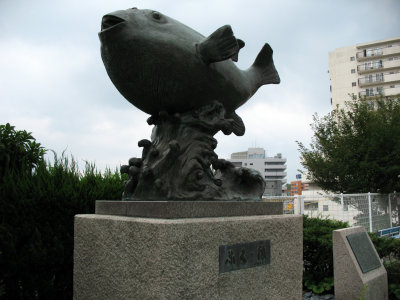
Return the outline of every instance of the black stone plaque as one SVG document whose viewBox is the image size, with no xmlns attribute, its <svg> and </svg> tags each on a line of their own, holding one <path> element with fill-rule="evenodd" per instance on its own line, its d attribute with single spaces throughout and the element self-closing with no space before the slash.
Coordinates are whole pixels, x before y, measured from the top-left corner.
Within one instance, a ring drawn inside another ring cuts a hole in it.
<svg viewBox="0 0 400 300">
<path fill-rule="evenodd" d="M 270 240 L 265 240 L 263 241 L 258 241 L 247 243 L 238 244 L 230 245 L 223 245 L 219 247 L 219 273 L 222 273 L 244 269 L 260 266 L 270 264 Z"/>
<path fill-rule="evenodd" d="M 360 232 L 358 233 L 351 234 L 346 237 L 358 262 L 359 265 L 363 273 L 366 273 L 378 268 L 382 265 L 379 258 L 374 250 L 372 243 L 370 241 L 368 236 L 366 232 Z"/>
</svg>

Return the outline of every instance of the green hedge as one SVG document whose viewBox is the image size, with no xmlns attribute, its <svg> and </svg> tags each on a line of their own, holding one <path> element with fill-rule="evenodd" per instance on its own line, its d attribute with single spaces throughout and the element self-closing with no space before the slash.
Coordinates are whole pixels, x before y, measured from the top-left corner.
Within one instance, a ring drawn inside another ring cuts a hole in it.
<svg viewBox="0 0 400 300">
<path fill-rule="evenodd" d="M 348 223 L 332 220 L 317 218 L 310 218 L 304 215 L 303 224 L 303 256 L 304 262 L 303 285 L 306 290 L 313 290 L 313 292 L 319 294 L 328 292 L 333 293 L 334 288 L 333 269 L 333 254 L 332 231 L 335 230 L 348 227 Z M 376 233 L 369 233 L 371 239 L 380 257 L 384 259 L 384 264 L 388 274 L 389 292 L 390 299 L 400 299 L 400 240 L 391 238 L 378 237 Z"/>
<path fill-rule="evenodd" d="M 14 127 L 7 125 L 0 125 L 0 175 L 0 296 L 5 299 L 72 299 L 73 243 L 73 230 L 74 214 L 93 213 L 96 199 L 121 199 L 123 187 L 123 179 L 118 172 L 106 171 L 104 175 L 97 171 L 94 165 L 88 164 L 83 172 L 79 171 L 75 161 L 63 155 L 59 158 L 55 155 L 53 164 L 47 163 L 43 160 L 44 150 L 26 131 L 16 131 Z"/>
<path fill-rule="evenodd" d="M 333 256 L 332 235 L 332 231 L 335 230 L 348 227 L 348 223 L 333 220 L 318 218 L 310 218 L 304 215 L 303 222 L 303 257 L 304 263 L 303 282 L 304 288 L 318 294 L 328 292 L 333 292 L 333 286 L 334 282 L 333 277 Z"/>
<path fill-rule="evenodd" d="M 389 299 L 400 299 L 400 239 L 397 239 L 385 237 L 378 237 L 376 233 L 372 233 L 370 236 L 373 243 L 380 257 L 384 259 L 384 264 L 387 272 L 389 288 Z"/>
</svg>

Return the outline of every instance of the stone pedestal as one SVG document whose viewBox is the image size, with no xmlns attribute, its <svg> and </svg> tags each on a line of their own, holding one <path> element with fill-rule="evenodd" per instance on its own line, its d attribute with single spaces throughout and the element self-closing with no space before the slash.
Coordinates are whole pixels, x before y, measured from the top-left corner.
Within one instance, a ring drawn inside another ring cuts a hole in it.
<svg viewBox="0 0 400 300">
<path fill-rule="evenodd" d="M 367 300 L 388 299 L 388 294 L 387 273 L 372 242 L 363 227 L 354 227 L 333 231 L 333 248 L 334 270 L 335 300 L 356 300 L 361 298 Z"/>
<path fill-rule="evenodd" d="M 74 299 L 275 299 L 301 299 L 302 295 L 303 246 L 302 241 L 302 217 L 293 215 L 261 215 L 184 218 L 150 218 L 95 214 L 97 215 L 76 215 L 75 220 L 74 272 Z M 262 252 L 265 258 L 250 252 L 250 247 L 261 240 L 269 244 L 267 251 Z M 221 258 L 224 249 L 228 251 L 229 255 Z M 230 262 L 236 263 L 237 267 L 229 269 Z M 252 261 L 261 260 L 258 265 L 250 265 Z M 240 252 L 229 252 L 230 247 Z M 221 271 L 221 265 L 229 268 Z M 242 262 L 246 262 L 246 267 L 241 267 Z M 229 207 L 229 202 L 223 205 Z M 234 207 L 236 202 L 231 202 Z"/>
</svg>

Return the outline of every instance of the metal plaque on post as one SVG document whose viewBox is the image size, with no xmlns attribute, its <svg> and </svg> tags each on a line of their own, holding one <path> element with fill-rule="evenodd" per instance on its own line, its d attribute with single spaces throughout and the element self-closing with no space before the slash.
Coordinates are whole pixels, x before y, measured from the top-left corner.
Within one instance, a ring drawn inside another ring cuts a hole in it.
<svg viewBox="0 0 400 300">
<path fill-rule="evenodd" d="M 366 232 L 360 232 L 358 233 L 351 234 L 346 237 L 356 258 L 359 265 L 363 273 L 367 273 L 380 267 L 381 263 L 379 258 L 374 250 L 373 246 Z"/>
<path fill-rule="evenodd" d="M 230 245 L 223 245 L 219 247 L 219 273 L 221 273 L 244 269 L 270 264 L 271 257 L 270 250 L 270 242 L 271 241 L 267 240 L 253 242 Z"/>
</svg>

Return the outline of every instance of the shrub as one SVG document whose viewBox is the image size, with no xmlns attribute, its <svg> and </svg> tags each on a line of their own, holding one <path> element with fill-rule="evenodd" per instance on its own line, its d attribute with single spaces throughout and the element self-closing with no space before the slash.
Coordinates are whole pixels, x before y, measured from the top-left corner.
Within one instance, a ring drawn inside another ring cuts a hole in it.
<svg viewBox="0 0 400 300">
<path fill-rule="evenodd" d="M 379 255 L 384 261 L 384 265 L 386 269 L 388 278 L 389 294 L 390 299 L 400 299 L 400 239 L 397 239 L 385 237 L 378 237 L 376 233 L 370 233 L 371 239 Z"/>
<path fill-rule="evenodd" d="M 11 171 L 19 173 L 26 171 L 31 172 L 39 163 L 43 161 L 43 156 L 45 152 L 44 148 L 32 137 L 31 133 L 24 130 L 18 131 L 14 129 L 16 128 L 8 123 L 4 125 L 0 125 L 0 175 L 4 175 L 6 171 L 11 172 Z"/>
<path fill-rule="evenodd" d="M 311 290 L 315 293 L 320 294 L 332 290 L 334 285 L 333 274 L 333 257 L 332 234 L 333 230 L 335 230 L 348 227 L 348 223 L 333 220 L 318 218 L 311 218 L 304 215 L 303 222 L 303 256 L 304 262 L 303 283 L 306 289 Z"/>
<path fill-rule="evenodd" d="M 80 172 L 75 161 L 63 155 L 59 158 L 55 155 L 54 164 L 46 163 L 43 159 L 44 150 L 34 139 L 30 134 L 20 134 L 9 124 L 1 127 L 0 134 L 0 140 L 2 144 L 17 150 L 19 159 L 15 158 L 9 150 L 1 153 L 3 164 L 0 179 L 0 298 L 9 299 L 72 299 L 72 290 L 74 215 L 84 213 L 93 213 L 96 199 L 121 199 L 123 187 L 123 179 L 117 171 L 113 173 L 109 169 L 103 174 L 97 171 L 94 165 L 87 163 L 84 171 Z"/>
</svg>

